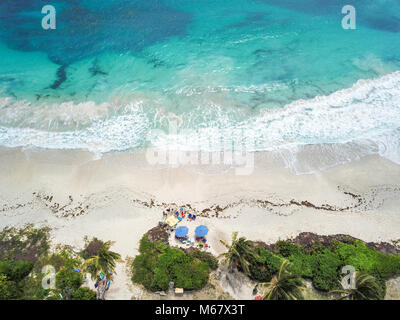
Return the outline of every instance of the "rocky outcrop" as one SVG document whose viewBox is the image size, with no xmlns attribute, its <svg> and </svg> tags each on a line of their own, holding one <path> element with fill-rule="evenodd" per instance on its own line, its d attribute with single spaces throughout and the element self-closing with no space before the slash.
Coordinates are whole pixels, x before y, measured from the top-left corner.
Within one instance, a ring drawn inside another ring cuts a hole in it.
<svg viewBox="0 0 400 320">
<path fill-rule="evenodd" d="M 168 245 L 169 241 L 168 242 L 169 236 L 167 229 L 168 230 L 166 225 L 162 226 L 157 226 L 149 230 L 147 233 L 148 240 L 152 242 L 157 241 L 161 241 L 166 244 Z"/>
</svg>

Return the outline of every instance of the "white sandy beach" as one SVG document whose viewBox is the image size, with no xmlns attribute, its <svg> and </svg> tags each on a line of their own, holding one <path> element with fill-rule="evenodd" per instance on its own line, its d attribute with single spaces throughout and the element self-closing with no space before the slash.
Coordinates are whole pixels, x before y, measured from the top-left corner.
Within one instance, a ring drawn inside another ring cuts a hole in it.
<svg viewBox="0 0 400 320">
<path fill-rule="evenodd" d="M 0 229 L 9 226 L 21 226 L 27 223 L 33 223 L 38 226 L 48 225 L 52 228 L 53 244 L 62 243 L 82 248 L 84 236 L 95 236 L 101 239 L 116 241 L 113 249 L 121 254 L 123 258 L 136 256 L 138 250 L 139 240 L 146 231 L 157 225 L 162 218 L 162 211 L 170 205 L 186 206 L 198 215 L 196 222 L 184 222 L 192 232 L 196 224 L 206 224 L 209 228 L 208 242 L 214 255 L 224 251 L 219 239 L 230 240 L 232 232 L 239 231 L 241 236 L 269 243 L 295 236 L 302 232 L 312 232 L 320 234 L 347 234 L 369 242 L 389 241 L 400 238 L 400 166 L 378 156 L 371 156 L 316 173 L 304 175 L 296 175 L 281 166 L 257 166 L 252 175 L 238 176 L 231 170 L 219 174 L 207 175 L 197 173 L 190 167 L 156 169 L 145 165 L 144 161 L 115 155 L 92 161 L 92 154 L 82 151 L 22 151 L 18 149 L 1 148 L 0 153 Z M 130 277 L 125 264 L 119 264 L 114 282 L 107 295 L 107 299 L 118 299 L 145 298 L 142 291 L 130 283 Z M 250 286 L 241 293 L 227 291 L 235 298 L 249 298 Z M 71 203 L 69 195 L 74 199 Z"/>
</svg>

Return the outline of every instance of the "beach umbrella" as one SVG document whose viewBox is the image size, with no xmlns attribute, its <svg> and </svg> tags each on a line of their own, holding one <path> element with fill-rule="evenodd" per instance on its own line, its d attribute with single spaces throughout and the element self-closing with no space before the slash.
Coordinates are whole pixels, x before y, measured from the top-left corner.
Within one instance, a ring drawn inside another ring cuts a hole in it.
<svg viewBox="0 0 400 320">
<path fill-rule="evenodd" d="M 185 237 L 186 236 L 188 232 L 188 228 L 185 226 L 181 226 L 177 228 L 175 232 L 176 237 L 181 238 L 181 237 Z"/>
<path fill-rule="evenodd" d="M 202 237 L 206 236 L 208 232 L 208 228 L 206 226 L 202 225 L 198 226 L 195 230 L 195 233 L 197 237 Z"/>
</svg>

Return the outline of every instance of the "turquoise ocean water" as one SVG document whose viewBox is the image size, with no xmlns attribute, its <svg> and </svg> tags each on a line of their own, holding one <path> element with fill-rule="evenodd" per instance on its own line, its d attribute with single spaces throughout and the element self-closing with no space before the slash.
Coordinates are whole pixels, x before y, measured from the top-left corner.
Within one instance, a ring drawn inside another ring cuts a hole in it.
<svg viewBox="0 0 400 320">
<path fill-rule="evenodd" d="M 54 149 L 87 149 L 97 153 L 130 152 L 149 145 L 164 147 L 178 140 L 181 148 L 214 150 L 221 147 L 211 139 L 223 131 L 225 136 L 235 131 L 240 139 L 253 138 L 255 150 L 290 150 L 295 153 L 304 145 L 342 145 L 351 143 L 361 150 L 357 155 L 378 153 L 400 164 L 400 73 L 400 24 L 400 0 L 151 0 L 1 0 L 0 5 L 0 145 L 12 147 L 38 147 Z M 56 8 L 57 30 L 43 30 L 41 26 L 41 7 L 50 3 Z M 343 6 L 349 4 L 356 8 L 357 30 L 343 30 L 341 23 Z M 149 139 L 149 133 L 157 129 L 163 131 Z M 176 132 L 169 132 L 172 120 L 177 127 Z M 351 154 L 342 154 L 340 159 L 351 158 Z"/>
</svg>

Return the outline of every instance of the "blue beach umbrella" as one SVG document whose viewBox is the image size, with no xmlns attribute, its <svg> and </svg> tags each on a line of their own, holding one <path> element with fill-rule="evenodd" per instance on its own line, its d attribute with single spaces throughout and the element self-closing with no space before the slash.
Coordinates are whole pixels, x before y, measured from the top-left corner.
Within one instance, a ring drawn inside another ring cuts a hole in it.
<svg viewBox="0 0 400 320">
<path fill-rule="evenodd" d="M 208 232 L 208 228 L 206 226 L 202 225 L 198 226 L 195 230 L 195 233 L 197 237 L 204 237 Z"/>
<path fill-rule="evenodd" d="M 185 226 L 181 226 L 177 228 L 175 232 L 176 237 L 181 238 L 181 237 L 185 237 L 186 236 L 188 232 L 188 228 Z"/>
</svg>

